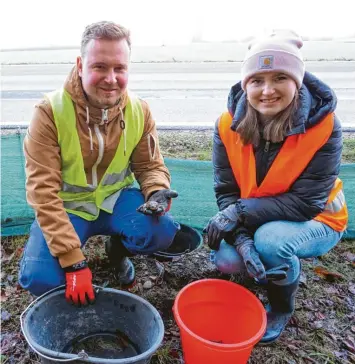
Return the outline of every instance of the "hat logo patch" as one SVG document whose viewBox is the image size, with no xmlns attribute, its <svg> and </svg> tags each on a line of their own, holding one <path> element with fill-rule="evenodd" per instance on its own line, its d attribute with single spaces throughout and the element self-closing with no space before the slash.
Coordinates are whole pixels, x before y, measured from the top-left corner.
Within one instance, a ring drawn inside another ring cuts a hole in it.
<svg viewBox="0 0 355 364">
<path fill-rule="evenodd" d="M 260 56 L 259 59 L 259 69 L 273 69 L 274 59 L 274 57 L 272 56 Z"/>
</svg>

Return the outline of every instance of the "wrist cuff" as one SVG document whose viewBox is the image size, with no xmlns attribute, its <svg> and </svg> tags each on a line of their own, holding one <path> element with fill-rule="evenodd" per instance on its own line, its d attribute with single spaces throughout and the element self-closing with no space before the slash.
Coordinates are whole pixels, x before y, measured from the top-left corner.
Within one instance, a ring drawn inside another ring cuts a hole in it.
<svg viewBox="0 0 355 364">
<path fill-rule="evenodd" d="M 64 270 L 66 273 L 71 272 L 73 272 L 84 269 L 88 267 L 88 264 L 86 260 L 82 260 L 84 261 L 81 261 L 65 268 L 64 269 Z"/>
</svg>

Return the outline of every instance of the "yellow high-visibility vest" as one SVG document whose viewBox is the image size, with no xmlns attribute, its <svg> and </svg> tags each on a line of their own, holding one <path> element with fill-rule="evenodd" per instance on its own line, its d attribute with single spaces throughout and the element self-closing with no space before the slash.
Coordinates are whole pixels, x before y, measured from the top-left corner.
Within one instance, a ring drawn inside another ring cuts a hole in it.
<svg viewBox="0 0 355 364">
<path fill-rule="evenodd" d="M 134 176 L 130 168 L 130 157 L 134 149 L 139 142 L 143 134 L 144 124 L 144 114 L 140 101 L 133 95 L 129 93 L 129 100 L 125 108 L 124 115 L 125 125 L 126 141 L 125 154 L 124 151 L 124 144 L 123 137 L 119 144 L 114 157 L 101 180 L 96 187 L 87 183 L 80 143 L 76 125 L 76 116 L 73 102 L 68 92 L 62 88 L 46 95 L 51 105 L 58 134 L 58 140 L 61 151 L 62 163 L 62 189 L 59 194 L 63 201 L 67 212 L 72 213 L 90 221 L 97 219 L 99 215 L 100 209 L 105 211 L 111 213 L 120 193 L 123 188 L 133 184 L 134 180 Z"/>
</svg>

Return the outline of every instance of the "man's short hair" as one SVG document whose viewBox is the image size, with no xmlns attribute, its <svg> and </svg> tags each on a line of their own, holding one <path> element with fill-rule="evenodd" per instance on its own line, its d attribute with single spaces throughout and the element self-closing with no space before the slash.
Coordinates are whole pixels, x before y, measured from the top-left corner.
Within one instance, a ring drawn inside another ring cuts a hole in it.
<svg viewBox="0 0 355 364">
<path fill-rule="evenodd" d="M 83 33 L 81 41 L 81 55 L 84 56 L 86 51 L 86 47 L 89 42 L 93 39 L 97 39 L 116 40 L 118 41 L 124 39 L 126 40 L 130 50 L 131 47 L 130 31 L 124 27 L 120 25 L 113 22 L 107 21 L 102 21 L 100 22 L 92 23 L 86 27 Z"/>
</svg>

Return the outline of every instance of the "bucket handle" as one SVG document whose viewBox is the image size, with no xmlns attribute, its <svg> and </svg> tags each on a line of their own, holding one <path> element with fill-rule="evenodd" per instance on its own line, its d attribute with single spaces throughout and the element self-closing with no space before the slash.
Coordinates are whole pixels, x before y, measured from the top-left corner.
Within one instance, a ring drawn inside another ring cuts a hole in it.
<svg viewBox="0 0 355 364">
<path fill-rule="evenodd" d="M 38 297 L 28 305 L 26 309 L 22 312 L 20 316 L 20 320 L 21 330 L 25 338 L 27 343 L 33 351 L 41 357 L 46 359 L 49 360 L 54 360 L 60 362 L 72 362 L 80 359 L 84 360 L 89 358 L 89 355 L 83 350 L 82 350 L 78 353 L 76 357 L 68 359 L 62 359 L 55 357 L 49 357 L 41 353 L 35 348 L 33 346 L 30 342 L 24 330 L 24 317 L 25 315 L 28 311 L 34 304 L 48 295 L 58 290 L 65 288 L 65 284 L 60 286 L 56 287 L 46 292 L 42 295 Z M 96 295 L 101 291 L 102 291 L 104 287 L 93 285 L 94 288 L 95 286 L 95 291 Z"/>
</svg>

